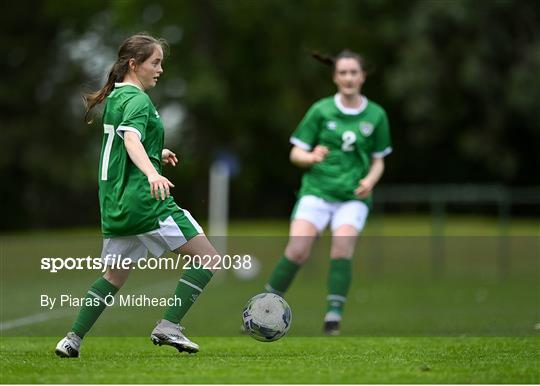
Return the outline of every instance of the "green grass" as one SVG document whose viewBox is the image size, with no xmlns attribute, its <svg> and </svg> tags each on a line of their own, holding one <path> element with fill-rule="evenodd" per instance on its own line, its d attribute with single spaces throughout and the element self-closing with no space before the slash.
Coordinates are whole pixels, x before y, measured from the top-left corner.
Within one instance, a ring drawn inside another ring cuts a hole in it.
<svg viewBox="0 0 540 386">
<path fill-rule="evenodd" d="M 507 224 L 502 224 L 499 218 L 490 216 L 468 215 L 448 215 L 443 218 L 436 218 L 429 215 L 399 214 L 401 215 L 383 214 L 374 212 L 368 219 L 363 235 L 370 236 L 428 236 L 434 234 L 440 234 L 456 236 L 498 236 L 502 234 L 514 236 L 540 236 L 540 226 L 538 219 L 516 218 L 510 218 Z M 230 221 L 228 229 L 230 236 L 287 236 L 289 229 L 288 219 L 238 219 Z M 10 235 L 42 235 L 47 236 L 51 234 L 67 236 L 84 234 L 100 236 L 100 228 L 96 225 L 95 227 L 58 229 L 52 230 L 36 230 L 11 232 Z M 198 219 L 204 229 L 208 229 L 206 222 L 202 219 Z"/>
<path fill-rule="evenodd" d="M 198 337 L 203 351 L 196 355 L 180 355 L 170 348 L 156 348 L 145 338 L 164 310 L 160 307 L 110 307 L 100 318 L 85 341 L 82 359 L 62 361 L 52 353 L 55 343 L 68 331 L 78 307 L 66 307 L 49 311 L 39 305 L 40 294 L 83 296 L 100 272 L 87 270 L 50 273 L 39 269 L 41 257 L 72 257 L 99 256 L 102 239 L 97 228 L 15 233 L 0 237 L 0 311 L 1 383 L 470 383 L 539 383 L 540 315 L 540 236 L 538 222 L 512 220 L 504 230 L 496 219 L 477 217 L 450 217 L 434 238 L 431 218 L 418 216 L 372 218 L 358 245 L 353 261 L 353 279 L 342 326 L 343 337 L 334 340 L 320 337 L 325 304 L 329 238 L 324 236 L 317 241 L 310 260 L 299 273 L 286 297 L 293 310 L 292 326 L 287 338 L 267 345 L 238 335 L 242 307 L 251 296 L 260 292 L 287 241 L 288 222 L 284 221 L 237 221 L 231 224 L 227 252 L 256 256 L 262 269 L 249 280 L 243 280 L 230 270 L 218 273 L 182 322 L 187 328 L 187 335 Z M 181 273 L 173 270 L 157 271 L 134 271 L 121 293 L 169 297 Z M 33 323 L 17 323 L 30 316 Z"/>
<path fill-rule="evenodd" d="M 502 235 L 519 236 L 540 236 L 540 224 L 538 219 L 529 219 L 511 218 L 505 225 L 496 217 L 472 215 L 449 215 L 443 218 L 437 218 L 427 215 L 413 215 L 409 214 L 399 215 L 384 215 L 376 212 L 370 216 L 362 235 L 367 236 L 429 236 L 433 234 L 451 236 L 498 236 Z M 236 236 L 287 236 L 289 229 L 288 219 L 266 219 L 258 220 L 233 220 L 229 225 L 229 235 Z M 327 228 L 325 235 L 331 234 Z"/>
<path fill-rule="evenodd" d="M 286 338 L 274 343 L 259 343 L 247 337 L 225 338 L 209 337 L 196 339 L 203 349 L 197 355 L 180 354 L 170 347 L 155 347 L 145 338 L 88 338 L 80 359 L 62 359 L 55 356 L 52 351 L 57 339 L 48 337 L 35 338 L 3 338 L 1 345 L 1 383 L 12 383 L 226 383 L 425 383 L 429 384 L 446 383 L 540 383 L 540 371 L 538 366 L 540 338 L 366 338 L 354 337 L 332 338 Z"/>
<path fill-rule="evenodd" d="M 344 336 L 530 336 L 538 333 L 535 327 L 540 321 L 539 253 L 540 239 L 536 236 L 513 236 L 502 239 L 498 236 L 450 236 L 433 238 L 429 236 L 365 236 L 360 239 L 353 261 L 353 280 L 343 326 Z M 99 256 L 102 241 L 97 231 L 47 232 L 10 235 L 1 238 L 0 283 L 2 292 L 0 306 L 1 322 L 13 322 L 25 317 L 46 314 L 44 321 L 1 330 L 4 336 L 61 336 L 70 325 L 77 311 L 76 306 L 50 310 L 40 307 L 40 295 L 58 296 L 65 293 L 77 297 L 84 296 L 90 284 L 101 274 L 97 271 L 67 271 L 51 273 L 39 269 L 41 257 L 72 257 Z M 238 327 L 242 308 L 250 297 L 261 291 L 287 241 L 287 236 L 253 236 L 263 231 L 270 234 L 279 227 L 271 222 L 235 222 L 235 234 L 252 232 L 250 236 L 235 236 L 228 239 L 229 253 L 250 254 L 257 257 L 262 269 L 249 280 L 241 280 L 232 270 L 219 272 L 184 321 L 189 333 L 196 336 L 235 336 Z M 310 261 L 302 268 L 286 296 L 295 316 L 290 336 L 318 336 L 325 310 L 326 280 L 328 265 L 329 238 L 324 237 L 316 242 Z M 100 318 L 92 332 L 98 336 L 144 336 L 148 327 L 161 317 L 163 310 L 159 307 L 112 307 Z M 150 271 L 137 271 L 133 272 L 120 294 L 144 294 L 157 297 L 170 296 L 181 272 L 172 270 Z M 482 220 L 471 221 L 479 234 L 488 234 L 497 229 L 496 221 L 481 226 Z M 402 218 L 403 229 L 418 229 L 421 224 L 418 219 Z M 533 233 L 537 228 L 520 223 L 519 229 Z M 220 315 L 220 325 L 212 326 L 206 322 Z M 451 223 L 460 224 L 464 219 L 451 219 Z M 395 220 L 386 222 L 388 226 L 399 223 Z M 505 249 L 507 257 L 500 255 Z"/>
</svg>

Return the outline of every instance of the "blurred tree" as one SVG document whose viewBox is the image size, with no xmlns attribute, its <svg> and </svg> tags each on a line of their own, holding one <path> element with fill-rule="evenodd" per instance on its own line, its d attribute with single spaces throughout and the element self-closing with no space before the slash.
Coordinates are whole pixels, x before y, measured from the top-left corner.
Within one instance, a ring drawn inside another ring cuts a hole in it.
<svg viewBox="0 0 540 386">
<path fill-rule="evenodd" d="M 510 184 L 532 185 L 540 182 L 538 175 L 540 136 L 535 112 L 540 89 L 540 78 L 534 76 L 540 69 L 539 57 L 540 41 L 540 6 L 536 2 L 502 0 L 474 2 L 460 1 L 422 1 L 416 3 L 410 17 L 403 25 L 404 42 L 399 48 L 399 60 L 389 71 L 385 84 L 388 91 L 387 97 L 400 104 L 400 114 L 407 128 L 407 134 L 397 151 L 399 165 L 394 165 L 397 179 L 403 181 L 413 180 L 421 182 L 496 182 Z M 399 157 L 399 153 L 412 148 L 422 154 L 414 157 Z"/>
<path fill-rule="evenodd" d="M 73 8 L 60 1 L 36 2 L 22 2 L 11 3 L 8 11 L 1 14 L 2 44 L 5 49 L 2 62 L 4 77 L 0 91 L 3 121 L 2 126 L 3 139 L 0 146 L 0 169 L 3 183 L 1 190 L 4 207 L 0 227 L 6 229 L 25 227 L 59 225 L 71 222 L 93 221 L 98 217 L 95 212 L 95 191 L 93 187 L 95 172 L 89 169 L 85 159 L 91 151 L 88 140 L 93 135 L 79 124 L 80 112 L 73 112 L 73 98 L 82 78 L 79 64 L 72 65 L 60 44 L 61 37 L 67 29 L 79 34 L 88 27 L 92 14 L 97 12 L 105 3 L 91 2 Z"/>
</svg>

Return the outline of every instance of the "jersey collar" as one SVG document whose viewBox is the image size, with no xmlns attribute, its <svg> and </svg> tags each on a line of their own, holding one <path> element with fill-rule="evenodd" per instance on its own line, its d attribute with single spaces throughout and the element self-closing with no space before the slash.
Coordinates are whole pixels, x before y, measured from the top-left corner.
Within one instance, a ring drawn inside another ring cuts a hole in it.
<svg viewBox="0 0 540 386">
<path fill-rule="evenodd" d="M 116 82 L 115 84 L 115 88 L 127 86 L 133 86 L 142 91 L 141 87 L 133 83 L 127 82 Z"/>
<path fill-rule="evenodd" d="M 343 106 L 343 105 L 340 98 L 340 94 L 338 92 L 334 97 L 334 102 L 336 106 L 343 114 L 350 115 L 357 115 L 364 111 L 367 106 L 368 102 L 367 98 L 365 96 L 361 95 L 361 103 L 359 107 L 357 108 L 351 108 Z"/>
</svg>

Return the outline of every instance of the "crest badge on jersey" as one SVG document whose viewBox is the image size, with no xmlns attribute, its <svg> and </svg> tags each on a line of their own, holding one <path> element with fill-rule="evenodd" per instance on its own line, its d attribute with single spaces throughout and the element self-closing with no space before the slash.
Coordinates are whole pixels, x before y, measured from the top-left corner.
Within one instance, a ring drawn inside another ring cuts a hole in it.
<svg viewBox="0 0 540 386">
<path fill-rule="evenodd" d="M 335 130 L 337 127 L 337 123 L 333 121 L 328 121 L 326 125 L 329 130 Z"/>
<path fill-rule="evenodd" d="M 374 129 L 374 127 L 372 123 L 363 121 L 361 123 L 360 121 L 359 128 L 360 132 L 366 137 L 371 135 Z"/>
</svg>

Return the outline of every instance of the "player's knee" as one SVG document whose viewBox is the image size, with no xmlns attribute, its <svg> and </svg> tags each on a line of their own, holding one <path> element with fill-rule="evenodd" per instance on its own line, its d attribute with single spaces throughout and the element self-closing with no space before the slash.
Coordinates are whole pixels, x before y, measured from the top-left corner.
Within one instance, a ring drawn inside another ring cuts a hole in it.
<svg viewBox="0 0 540 386">
<path fill-rule="evenodd" d="M 285 254 L 289 260 L 290 260 L 298 264 L 303 264 L 309 257 L 310 253 L 309 249 L 304 248 L 297 246 L 288 246 L 286 249 Z"/>
<path fill-rule="evenodd" d="M 126 281 L 128 277 L 129 272 L 125 272 L 121 270 L 108 270 L 103 276 L 106 280 L 119 289 L 123 286 Z"/>
<path fill-rule="evenodd" d="M 354 247 L 352 246 L 345 246 L 342 245 L 338 246 L 334 246 L 332 247 L 330 252 L 330 256 L 332 259 L 347 258 L 351 258 L 351 255 L 352 257 L 354 251 Z"/>
</svg>

